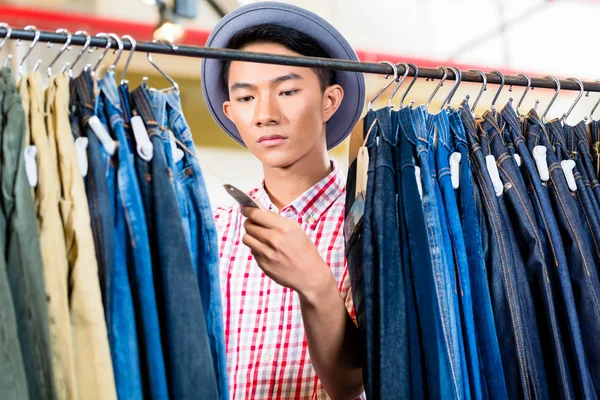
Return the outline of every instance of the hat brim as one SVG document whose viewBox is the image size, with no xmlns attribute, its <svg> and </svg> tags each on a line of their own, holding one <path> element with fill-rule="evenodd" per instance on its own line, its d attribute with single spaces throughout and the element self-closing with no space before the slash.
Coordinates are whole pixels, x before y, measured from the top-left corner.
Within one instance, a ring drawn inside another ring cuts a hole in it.
<svg viewBox="0 0 600 400">
<path fill-rule="evenodd" d="M 276 24 L 297 30 L 306 34 L 318 42 L 327 53 L 333 58 L 358 61 L 356 53 L 343 36 L 328 22 L 314 13 L 296 6 L 275 2 L 259 2 L 240 7 L 220 20 L 209 36 L 206 47 L 225 48 L 234 34 L 246 28 L 261 24 Z M 364 73 L 336 71 L 337 83 L 344 89 L 344 97 L 340 106 L 328 122 L 326 130 L 328 151 L 337 146 L 349 135 L 361 116 L 365 105 L 366 85 Z M 203 93 L 208 108 L 213 117 L 223 130 L 237 142 L 245 146 L 243 141 L 236 127 L 223 112 L 223 103 L 229 100 L 228 88 L 224 84 L 222 80 L 223 60 L 203 58 L 201 74 Z"/>
</svg>

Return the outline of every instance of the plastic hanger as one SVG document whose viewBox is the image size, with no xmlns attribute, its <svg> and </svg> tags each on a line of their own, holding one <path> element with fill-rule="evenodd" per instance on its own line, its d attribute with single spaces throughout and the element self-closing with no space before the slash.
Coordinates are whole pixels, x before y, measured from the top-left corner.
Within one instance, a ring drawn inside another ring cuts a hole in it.
<svg viewBox="0 0 600 400">
<path fill-rule="evenodd" d="M 368 106 L 368 110 L 371 111 L 373 102 L 384 92 L 390 87 L 393 83 L 398 81 L 398 70 L 395 64 L 392 63 L 388 61 L 381 61 L 383 62 L 379 62 L 379 64 L 386 64 L 392 67 L 394 74 L 394 79 L 386 84 L 383 88 L 378 91 L 373 98 L 369 101 Z M 390 75 L 389 74 L 385 76 L 385 79 L 388 79 Z"/>
<path fill-rule="evenodd" d="M 61 28 L 61 29 L 56 30 L 56 33 L 62 33 L 66 34 L 66 39 L 64 44 L 57 55 L 55 57 L 49 64 L 47 68 L 47 72 L 49 79 L 52 75 L 52 68 L 53 66 L 56 62 L 63 54 L 66 50 L 70 50 L 71 48 L 72 34 L 66 29 Z"/>
<path fill-rule="evenodd" d="M 400 104 L 400 108 L 403 108 L 405 99 L 410 91 L 417 80 L 419 75 L 419 71 L 418 67 L 414 64 L 410 63 L 408 63 L 409 66 L 414 69 L 415 73 L 413 79 L 404 93 L 401 99 Z"/>
<path fill-rule="evenodd" d="M 175 80 L 174 80 L 156 64 L 153 60 L 150 52 L 147 52 L 147 58 L 150 63 L 163 77 L 169 81 L 177 93 L 179 93 L 179 87 Z M 156 43 L 161 42 L 168 43 L 171 47 L 173 51 L 177 50 L 178 46 L 170 42 L 163 39 L 157 40 L 156 39 L 151 42 Z M 143 81 L 147 81 L 147 77 L 145 77 Z"/>
<path fill-rule="evenodd" d="M 409 65 L 406 63 L 401 63 L 401 64 L 404 68 L 404 73 L 402 77 L 392 92 L 388 100 L 387 106 L 390 108 L 394 108 L 394 106 L 392 103 L 392 101 L 397 92 L 398 91 L 408 75 L 410 68 L 409 70 Z"/>
<path fill-rule="evenodd" d="M 442 70 L 443 72 L 443 76 L 442 78 L 428 99 L 425 105 L 425 107 L 428 111 L 430 103 L 435 96 L 446 80 L 448 75 L 448 68 L 446 67 L 437 67 L 437 68 Z"/>
<path fill-rule="evenodd" d="M 120 84 L 123 84 L 128 82 L 125 78 L 131 60 L 136 48 L 137 42 L 132 36 L 128 35 L 124 35 L 121 37 L 122 41 L 125 39 L 129 40 L 131 46 L 128 57 L 120 78 Z"/>
<path fill-rule="evenodd" d="M 556 86 L 555 93 L 548 105 L 541 118 L 542 122 L 546 122 L 545 118 L 548 112 L 554 103 L 559 94 L 561 90 L 561 88 L 560 81 L 556 78 L 552 76 L 547 76 L 544 78 L 548 78 L 551 79 L 555 82 Z"/>
<path fill-rule="evenodd" d="M 483 82 L 483 84 L 472 106 L 471 107 L 471 112 L 474 112 L 477 105 L 480 99 L 483 94 L 487 89 L 487 75 L 480 70 L 472 69 L 468 71 L 471 72 L 475 72 L 481 75 Z"/>
</svg>

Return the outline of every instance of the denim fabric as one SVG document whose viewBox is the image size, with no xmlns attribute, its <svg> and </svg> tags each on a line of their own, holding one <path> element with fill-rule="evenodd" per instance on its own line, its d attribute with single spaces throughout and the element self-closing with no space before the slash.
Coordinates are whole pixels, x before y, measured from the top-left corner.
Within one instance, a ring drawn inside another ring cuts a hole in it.
<svg viewBox="0 0 600 400">
<path fill-rule="evenodd" d="M 594 176 L 598 179 L 600 179 L 600 121 L 593 120 L 589 123 L 588 128 L 591 138 L 590 147 L 590 151 L 592 155 L 593 160 L 592 164 L 594 171 Z"/>
<path fill-rule="evenodd" d="M 564 398 L 566 391 L 571 385 L 575 398 L 597 398 L 588 372 L 586 357 L 581 338 L 581 333 L 570 280 L 567 261 L 556 219 L 553 212 L 547 187 L 541 181 L 535 162 L 528 149 L 523 136 L 521 121 L 512 107 L 505 107 L 502 111 L 503 120 L 507 123 L 506 131 L 522 160 L 521 172 L 527 187 L 532 206 L 536 216 L 545 262 L 544 275 L 537 277 L 545 282 L 539 283 L 541 289 L 548 284 L 551 288 L 551 298 L 545 301 L 546 313 L 554 306 L 560 330 L 553 328 L 555 323 L 552 319 L 547 317 L 539 323 L 543 330 L 551 333 L 550 340 L 545 340 L 542 335 L 542 342 L 552 346 L 545 349 L 552 357 L 546 364 L 549 377 L 556 376 L 555 382 L 551 383 L 557 394 Z M 564 350 L 572 384 L 565 385 L 561 377 L 560 363 L 564 361 L 564 356 L 560 357 L 553 349 L 553 341 L 557 340 L 556 334 L 559 330 L 562 336 L 560 347 L 564 346 Z"/>
<path fill-rule="evenodd" d="M 411 258 L 403 197 L 402 162 L 400 122 L 398 111 L 392 111 L 391 119 L 392 125 L 392 131 L 395 143 L 393 151 L 398 219 L 398 227 L 400 235 L 401 256 L 403 268 L 403 277 L 405 284 L 406 301 L 408 353 L 410 380 L 410 398 L 415 400 L 428 398 L 425 366 L 424 362 L 420 326 L 420 318 L 418 314 L 415 283 L 412 276 Z M 424 228 L 423 219 L 420 224 Z"/>
<path fill-rule="evenodd" d="M 23 107 L 10 69 L 4 68 L 0 73 L 0 80 L 4 94 L 1 105 L 3 113 L 1 159 L 2 210 L 5 223 L 0 242 L 4 244 L 8 280 L 11 290 L 29 395 L 31 399 L 57 399 L 51 354 L 47 307 L 45 293 L 42 262 L 37 224 L 31 189 L 26 178 L 23 157 L 26 133 L 26 122 Z"/>
<path fill-rule="evenodd" d="M 567 185 L 559 160 L 556 156 L 547 131 L 535 111 L 530 111 L 526 123 L 526 141 L 529 152 L 537 145 L 544 145 L 547 149 L 547 158 L 550 175 L 550 179 L 547 183 L 551 202 L 561 235 L 568 264 L 575 303 L 578 312 L 582 338 L 592 382 L 597 393 L 600 389 L 600 347 L 597 339 L 600 335 L 600 284 L 594 262 L 594 258 L 590 235 L 587 231 L 583 214 L 579 209 L 579 203 L 571 193 Z"/>
<path fill-rule="evenodd" d="M 412 116 L 413 112 L 409 106 L 398 111 L 399 132 L 398 136 L 399 146 L 396 147 L 396 157 L 400 159 L 402 174 L 402 204 L 404 211 L 404 221 L 400 218 L 400 223 L 404 222 L 406 226 L 410 257 L 410 268 L 415 294 L 419 327 L 421 337 L 426 375 L 424 379 L 427 392 L 430 398 L 441 399 L 448 393 L 454 393 L 450 384 L 451 380 L 450 359 L 444 343 L 440 309 L 438 305 L 435 278 L 432 269 L 423 266 L 431 266 L 431 251 L 422 203 L 419 193 L 415 172 L 416 158 L 416 138 Z M 409 329 L 409 338 L 412 347 L 414 329 Z M 412 357 L 417 355 L 411 347 L 411 368 L 413 365 Z"/>
<path fill-rule="evenodd" d="M 462 225 L 461 224 L 455 191 L 452 185 L 450 170 L 449 159 L 453 149 L 450 133 L 450 124 L 448 112 L 444 110 L 435 116 L 437 123 L 438 142 L 435 152 L 437 175 L 445 207 L 452 248 L 455 260 L 460 317 L 466 362 L 464 363 L 468 370 L 467 375 L 472 397 L 476 399 L 482 398 L 482 386 L 477 346 L 471 292 L 471 282 Z"/>
<path fill-rule="evenodd" d="M 523 333 L 524 317 L 521 312 L 517 289 L 514 254 L 512 241 L 510 235 L 503 198 L 496 196 L 486 165 L 485 157 L 489 152 L 489 144 L 485 135 L 481 136 L 481 144 L 477 135 L 479 129 L 469 109 L 468 104 L 464 103 L 460 109 L 470 148 L 470 156 L 472 164 L 472 172 L 479 189 L 485 220 L 488 244 L 484 244 L 486 265 L 491 266 L 488 270 L 488 276 L 490 292 L 505 379 L 509 399 L 523 398 L 531 398 L 526 362 L 527 358 L 524 352 L 525 340 Z"/>
<path fill-rule="evenodd" d="M 395 144 L 395 136 L 393 132 L 390 109 L 386 107 L 376 111 L 377 125 L 371 134 L 378 135 L 377 152 L 375 166 L 375 190 L 373 202 L 373 222 L 377 252 L 375 273 L 376 277 L 377 301 L 376 326 L 378 326 L 378 340 L 374 348 L 375 354 L 379 354 L 379 362 L 374 371 L 380 379 L 379 398 L 383 399 L 408 398 L 410 394 L 410 386 L 405 285 L 400 246 L 400 235 L 397 212 L 398 211 L 395 184 L 395 173 L 393 155 L 393 148 Z"/>
<path fill-rule="evenodd" d="M 110 122 L 111 131 L 119 142 L 118 152 L 117 191 L 120 201 L 116 204 L 118 227 L 117 245 L 124 246 L 126 258 L 123 262 L 129 269 L 132 283 L 131 287 L 135 309 L 135 315 L 138 326 L 141 355 L 142 381 L 145 398 L 160 399 L 168 399 L 168 390 L 155 292 L 155 288 L 145 215 L 133 160 L 133 156 L 124 127 L 123 113 L 113 72 L 109 70 L 100 83 L 106 117 Z"/>
<path fill-rule="evenodd" d="M 175 164 L 170 153 L 170 148 L 163 132 L 163 138 L 167 159 L 172 170 L 177 172 L 178 179 L 181 183 L 184 203 L 188 213 L 187 220 L 189 227 L 190 240 L 189 244 L 193 263 L 199 282 L 215 369 L 219 384 L 220 396 L 222 400 L 229 400 L 223 318 L 219 276 L 219 263 L 218 242 L 212 209 L 203 175 L 198 160 L 194 157 L 196 150 L 191 131 L 184 117 L 179 94 L 173 90 L 165 93 L 165 118 L 168 122 L 167 129 L 185 146 L 183 159 Z"/>
<path fill-rule="evenodd" d="M 461 116 L 459 111 L 452 111 L 449 115 L 449 122 L 456 150 L 461 154 L 459 188 L 457 192 L 464 243 L 470 275 L 473 314 L 482 371 L 481 377 L 486 391 L 482 386 L 482 398 L 499 399 L 508 399 L 501 358 L 488 285 L 488 278 L 482 251 L 482 239 L 475 200 L 479 195 L 473 183 L 471 172 L 471 164 L 465 130 Z"/>
<path fill-rule="evenodd" d="M 196 398 L 209 399 L 216 399 L 219 395 L 206 326 L 202 301 L 189 250 L 186 241 L 178 204 L 173 185 L 173 172 L 168 166 L 158 123 L 152 111 L 151 92 L 144 86 L 140 86 L 132 94 L 136 111 L 143 119 L 154 147 L 153 157 L 149 164 L 149 179 L 145 179 L 151 187 L 152 195 L 152 208 L 147 211 L 152 213 L 153 232 L 158 250 L 159 262 L 155 264 L 158 303 L 163 309 L 159 311 L 166 334 L 164 348 L 169 379 L 170 397 L 178 399 Z"/>
<path fill-rule="evenodd" d="M 100 282 L 104 281 L 104 306 L 117 392 L 119 398 L 143 399 L 136 323 L 125 253 L 124 218 L 120 204 L 120 192 L 116 189 L 115 162 L 105 150 L 88 122 L 95 114 L 106 128 L 107 122 L 104 112 L 104 97 L 94 95 L 94 82 L 90 71 L 85 71 L 74 81 L 77 97 L 75 101 L 80 128 L 88 139 L 88 173 L 86 177 L 86 190 L 99 269 Z"/>
<path fill-rule="evenodd" d="M 494 111 L 484 113 L 480 126 L 481 137 L 487 141 L 489 153 L 495 156 L 497 168 L 504 186 L 503 198 L 505 206 L 507 226 L 513 246 L 517 289 L 519 294 L 520 309 L 523 314 L 523 326 L 525 361 L 521 366 L 525 369 L 535 398 L 548 398 L 548 384 L 545 371 L 543 356 L 549 353 L 543 352 L 536 318 L 544 314 L 538 309 L 537 313 L 534 301 L 551 302 L 551 293 L 544 275 L 545 264 L 537 226 L 522 177 L 514 159 L 506 150 L 500 125 L 500 114 Z M 560 343 L 560 334 L 556 333 L 554 342 L 557 356 L 560 361 L 561 378 L 567 377 L 566 382 L 570 380 L 564 361 L 564 351 Z M 547 313 L 552 322 L 552 331 L 556 332 L 556 316 L 552 302 Z M 572 391 L 567 388 L 567 399 Z M 542 282 L 538 282 L 541 274 Z M 537 285 L 542 285 L 541 290 Z"/>
</svg>

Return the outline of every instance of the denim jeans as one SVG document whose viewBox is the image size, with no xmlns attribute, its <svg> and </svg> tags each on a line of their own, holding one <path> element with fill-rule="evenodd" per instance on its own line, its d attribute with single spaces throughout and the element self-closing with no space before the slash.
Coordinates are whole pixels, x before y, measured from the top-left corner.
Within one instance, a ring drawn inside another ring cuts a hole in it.
<svg viewBox="0 0 600 400">
<path fill-rule="evenodd" d="M 528 114 L 526 129 L 526 141 L 529 152 L 538 144 L 547 147 L 547 159 L 550 175 L 550 179 L 547 183 L 551 202 L 561 235 L 569 269 L 575 304 L 578 312 L 582 338 L 592 382 L 597 393 L 600 389 L 600 347 L 597 339 L 600 335 L 600 282 L 596 271 L 591 239 L 582 213 L 579 208 L 579 202 L 571 193 L 549 137 L 551 133 L 545 128 L 536 112 L 532 111 Z"/>
<path fill-rule="evenodd" d="M 169 399 L 156 299 L 154 279 L 145 216 L 139 184 L 137 180 L 132 154 L 125 129 L 121 104 L 113 72 L 109 70 L 100 83 L 101 92 L 104 102 L 106 118 L 110 121 L 111 131 L 119 142 L 118 152 L 117 191 L 120 201 L 116 204 L 117 214 L 117 243 L 124 247 L 126 258 L 122 261 L 131 272 L 131 287 L 136 319 L 138 325 L 144 397 L 155 399 Z"/>
<path fill-rule="evenodd" d="M 113 157 L 107 153 L 89 124 L 89 119 L 95 115 L 108 131 L 107 120 L 104 111 L 104 98 L 94 96 L 92 77 L 90 71 L 84 71 L 75 81 L 78 97 L 77 108 L 80 125 L 88 140 L 88 173 L 86 179 L 86 189 L 94 237 L 97 253 L 100 277 L 104 282 L 104 307 L 116 386 L 118 397 L 137 399 L 143 399 L 136 323 L 125 253 L 125 240 L 122 236 L 124 228 L 124 218 L 120 205 L 121 197 L 117 187 Z M 112 264 L 103 264 L 103 260 Z M 109 247 L 105 241 L 111 242 Z"/>
<path fill-rule="evenodd" d="M 473 183 L 471 172 L 471 163 L 465 130 L 461 116 L 459 111 L 452 111 L 449 115 L 449 122 L 456 150 L 461 154 L 459 174 L 459 187 L 457 193 L 463 236 L 471 283 L 471 289 L 473 316 L 482 371 L 482 398 L 499 399 L 504 399 L 508 398 L 492 308 L 488 284 L 488 278 L 482 251 L 482 239 L 475 200 L 480 195 Z"/>
<path fill-rule="evenodd" d="M 218 241 L 212 210 L 204 178 L 197 159 L 185 150 L 181 161 L 175 162 L 171 150 L 168 133 L 172 133 L 177 140 L 184 144 L 187 149 L 195 155 L 196 151 L 191 131 L 184 117 L 179 94 L 173 90 L 165 93 L 155 92 L 155 106 L 160 105 L 163 124 L 166 129 L 162 132 L 166 158 L 171 169 L 177 171 L 175 183 L 180 209 L 186 209 L 183 224 L 188 226 L 186 231 L 193 264 L 200 288 L 215 370 L 219 384 L 220 396 L 222 400 L 229 400 L 222 305 L 220 291 Z"/>
<path fill-rule="evenodd" d="M 448 223 L 448 227 L 450 232 L 451 246 L 455 261 L 460 317 L 464 347 L 465 359 L 464 365 L 468 370 L 467 375 L 472 398 L 478 399 L 482 398 L 482 386 L 477 342 L 475 330 L 471 292 L 471 282 L 462 225 L 461 224 L 455 191 L 452 185 L 449 162 L 450 156 L 454 149 L 450 134 L 450 124 L 448 111 L 444 110 L 437 115 L 436 114 L 438 141 L 435 151 L 437 178 L 441 191 L 446 213 L 445 217 Z"/>
<path fill-rule="evenodd" d="M 591 151 L 593 162 L 594 176 L 600 180 L 600 121 L 592 120 L 588 126 L 589 131 L 591 135 L 590 151 Z"/>
<path fill-rule="evenodd" d="M 163 141 L 157 121 L 152 110 L 152 96 L 147 87 L 142 85 L 132 93 L 135 110 L 143 119 L 154 148 L 152 161 L 144 163 L 149 164 L 144 181 L 152 194 L 151 207 L 148 212 L 152 213 L 154 243 L 158 248 L 158 261 L 155 265 L 158 304 L 161 308 L 159 315 L 166 334 L 164 348 L 169 379 L 170 394 L 171 398 L 189 398 L 216 399 L 219 395 L 204 315 L 202 300 L 185 235 L 173 184 L 173 172 L 168 166 Z"/>
<path fill-rule="evenodd" d="M 410 398 L 410 378 L 408 351 L 407 318 L 405 284 L 401 253 L 400 235 L 397 212 L 398 212 L 395 183 L 395 172 L 393 156 L 393 148 L 395 144 L 395 135 L 393 131 L 390 109 L 386 107 L 376 111 L 377 124 L 370 135 L 376 135 L 378 140 L 375 167 L 375 190 L 373 201 L 373 223 L 375 235 L 375 248 L 377 252 L 375 274 L 375 281 L 377 297 L 376 306 L 379 310 L 376 314 L 376 326 L 378 326 L 378 340 L 374 349 L 379 362 L 374 371 L 379 378 L 379 399 Z"/>
<path fill-rule="evenodd" d="M 567 389 L 571 385 L 575 398 L 595 398 L 596 394 L 591 381 L 581 337 L 581 332 L 568 269 L 568 265 L 559 229 L 552 208 L 548 189 L 541 180 L 534 160 L 527 147 L 522 131 L 521 121 L 512 107 L 505 107 L 502 111 L 503 120 L 508 124 L 506 129 L 511 141 L 522 160 L 521 172 L 527 187 L 532 206 L 538 222 L 539 231 L 545 259 L 545 275 L 538 277 L 550 284 L 552 292 L 551 296 L 552 302 L 546 301 L 548 309 L 553 302 L 562 338 L 561 341 L 570 373 L 572 385 L 565 384 L 561 377 L 561 363 L 565 362 L 563 358 L 553 354 L 552 347 L 547 351 L 554 356 L 546 363 L 548 375 L 558 377 L 552 385 L 557 387 L 555 393 L 562 393 L 565 398 Z M 551 333 L 551 340 L 545 340 L 547 345 L 558 339 L 552 326 L 546 326 L 545 330 Z M 547 318 L 541 325 L 553 324 L 551 320 Z"/>
<path fill-rule="evenodd" d="M 418 356 L 412 347 L 414 334 L 420 333 L 421 337 L 426 375 L 424 379 L 425 387 L 430 398 L 441 399 L 448 393 L 453 393 L 450 383 L 450 359 L 444 343 L 440 309 L 438 305 L 435 278 L 432 269 L 423 267 L 432 265 L 432 257 L 422 204 L 419 192 L 415 173 L 416 159 L 416 137 L 412 118 L 413 112 L 409 106 L 398 111 L 397 117 L 399 125 L 398 142 L 396 149 L 396 156 L 400 161 L 402 174 L 401 181 L 402 194 L 401 198 L 405 219 L 400 218 L 400 223 L 405 223 L 406 227 L 410 257 L 410 266 L 411 276 L 414 286 L 419 327 L 416 333 L 413 329 L 409 329 L 409 339 L 411 343 L 411 369 L 413 365 L 413 357 Z M 411 322 L 409 314 L 409 327 Z"/>
</svg>

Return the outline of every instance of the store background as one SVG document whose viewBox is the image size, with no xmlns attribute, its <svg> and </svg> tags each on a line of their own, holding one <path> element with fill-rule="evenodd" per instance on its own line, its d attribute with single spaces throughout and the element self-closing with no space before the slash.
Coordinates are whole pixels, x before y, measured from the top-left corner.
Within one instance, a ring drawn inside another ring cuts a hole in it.
<svg viewBox="0 0 600 400">
<path fill-rule="evenodd" d="M 499 70 L 507 74 L 527 73 L 531 76 L 553 75 L 559 78 L 576 77 L 582 80 L 595 80 L 600 78 L 597 23 L 600 19 L 600 1 L 514 0 L 465 0 L 459 1 L 423 0 L 295 0 L 285 2 L 304 7 L 324 17 L 340 30 L 356 49 L 362 61 L 411 62 L 423 67 L 454 66 L 464 69 L 476 68 L 486 72 Z M 211 118 L 202 96 L 200 77 L 200 59 L 155 55 L 153 60 L 179 83 L 185 115 L 192 130 L 213 206 L 232 202 L 222 187 L 222 180 L 247 191 L 262 182 L 262 170 L 259 162 L 221 131 Z M 93 35 L 99 32 L 114 32 L 119 35 L 130 34 L 138 40 L 151 40 L 160 20 L 159 6 L 162 1 L 148 0 L 16 0 L 0 2 L 0 22 L 5 22 L 16 28 L 32 24 L 43 30 L 69 29 L 72 33 L 83 28 Z M 185 29 L 179 43 L 202 45 L 220 18 L 219 11 L 227 12 L 253 1 L 245 0 L 196 0 L 197 16 L 193 19 L 178 18 L 173 21 Z M 148 62 L 144 53 L 135 53 L 126 77 L 134 87 L 147 75 L 151 86 L 161 88 L 169 85 Z M 544 110 L 553 94 L 552 90 L 537 89 L 529 92 L 522 107 L 523 111 L 530 108 L 540 100 L 539 110 Z M 575 123 L 589 114 L 600 93 L 593 93 L 584 97 L 571 114 L 568 122 Z M 410 92 L 409 99 L 424 103 L 437 83 L 420 79 Z M 40 68 L 42 72 L 61 46 L 55 44 L 51 50 L 39 42 L 29 59 L 32 64 L 39 58 L 44 59 Z M 578 92 L 562 91 L 549 113 L 550 118 L 559 116 L 566 111 Z M 9 52 L 18 61 L 29 46 L 29 41 L 16 46 L 16 41 L 9 41 L 0 53 L 2 63 Z M 467 95 L 474 99 L 481 85 L 463 83 L 453 99 L 455 105 Z M 347 167 L 349 146 L 347 141 L 330 153 L 343 169 Z M 501 107 L 512 97 L 518 100 L 524 88 L 516 86 L 511 93 L 507 84 L 496 103 Z M 386 83 L 383 76 L 368 75 L 366 80 L 370 97 Z M 479 103 L 482 110 L 489 106 L 498 86 L 490 84 Z M 432 111 L 437 108 L 454 82 L 448 81 L 431 103 Z M 81 48 L 75 47 L 61 58 L 55 67 L 75 58 Z M 101 51 L 97 51 L 80 61 L 78 69 L 89 63 L 95 63 Z M 117 67 L 118 78 L 128 55 L 125 51 Z M 103 63 L 108 66 L 114 58 L 110 52 Z M 165 1 L 165 8 L 172 9 L 173 2 Z M 385 94 L 380 100 L 387 102 Z"/>
</svg>

